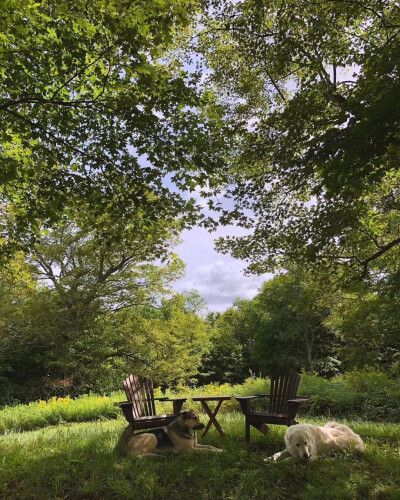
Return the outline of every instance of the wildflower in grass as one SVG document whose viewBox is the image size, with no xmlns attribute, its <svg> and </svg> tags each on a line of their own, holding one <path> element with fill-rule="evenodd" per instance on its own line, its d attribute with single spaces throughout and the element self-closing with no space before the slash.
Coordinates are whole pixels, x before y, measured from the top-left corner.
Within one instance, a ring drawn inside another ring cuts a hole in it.
<svg viewBox="0 0 400 500">
<path fill-rule="evenodd" d="M 65 404 L 69 404 L 71 400 L 70 398 L 58 398 L 57 403 Z"/>
</svg>

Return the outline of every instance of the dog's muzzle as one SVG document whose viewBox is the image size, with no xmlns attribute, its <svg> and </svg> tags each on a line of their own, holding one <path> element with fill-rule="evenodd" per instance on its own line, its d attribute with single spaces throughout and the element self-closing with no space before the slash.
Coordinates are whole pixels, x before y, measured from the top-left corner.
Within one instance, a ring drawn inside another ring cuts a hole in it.
<svg viewBox="0 0 400 500">
<path fill-rule="evenodd" d="M 197 425 L 199 426 L 193 427 L 195 431 L 196 430 L 200 430 L 204 429 L 205 426 L 202 422 L 201 424 Z"/>
</svg>

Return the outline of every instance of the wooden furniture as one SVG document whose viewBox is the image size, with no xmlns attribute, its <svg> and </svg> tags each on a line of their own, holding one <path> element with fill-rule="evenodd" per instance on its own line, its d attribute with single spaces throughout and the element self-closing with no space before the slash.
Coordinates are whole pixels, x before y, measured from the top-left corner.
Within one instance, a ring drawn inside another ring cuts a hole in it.
<svg viewBox="0 0 400 500">
<path fill-rule="evenodd" d="M 289 426 L 297 424 L 295 418 L 301 404 L 308 401 L 309 397 L 296 396 L 300 380 L 300 376 L 296 373 L 292 371 L 288 371 L 270 376 L 271 381 L 270 394 L 261 394 L 252 396 L 236 397 L 245 416 L 245 438 L 246 442 L 250 442 L 250 426 L 254 427 L 265 434 L 270 430 L 266 424 L 286 425 Z M 251 402 L 255 399 L 264 398 L 269 397 L 269 408 L 267 412 L 255 411 L 251 410 Z"/>
<path fill-rule="evenodd" d="M 166 397 L 158 398 L 154 398 L 153 384 L 151 379 L 146 377 L 131 374 L 123 383 L 124 390 L 128 401 L 124 402 L 114 403 L 114 405 L 121 408 L 133 434 L 135 430 L 154 428 L 167 425 L 175 419 L 181 410 L 186 398 L 179 398 L 171 399 Z M 155 405 L 155 401 L 169 402 L 173 402 L 173 414 L 168 414 L 156 415 Z"/>
<path fill-rule="evenodd" d="M 204 409 L 210 419 L 201 436 L 205 436 L 213 423 L 222 438 L 225 434 L 222 428 L 218 422 L 216 416 L 223 402 L 223 401 L 230 400 L 231 396 L 224 395 L 226 396 L 198 396 L 192 397 L 192 400 L 195 401 L 201 402 Z M 209 408 L 207 401 L 218 401 L 217 405 L 213 411 Z"/>
</svg>

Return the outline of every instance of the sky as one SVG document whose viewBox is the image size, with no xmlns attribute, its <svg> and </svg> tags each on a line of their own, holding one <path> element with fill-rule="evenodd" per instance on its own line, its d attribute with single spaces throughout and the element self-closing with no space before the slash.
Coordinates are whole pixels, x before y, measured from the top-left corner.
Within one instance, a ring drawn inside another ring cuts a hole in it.
<svg viewBox="0 0 400 500">
<path fill-rule="evenodd" d="M 247 267 L 245 261 L 234 259 L 229 255 L 217 253 L 214 248 L 214 239 L 229 234 L 233 236 L 245 234 L 242 229 L 235 227 L 220 228 L 215 232 L 210 234 L 204 228 L 195 228 L 189 231 L 184 231 L 181 236 L 183 242 L 174 250 L 186 264 L 186 277 L 176 282 L 174 288 L 180 292 L 187 290 L 196 290 L 207 302 L 209 311 L 225 311 L 233 302 L 236 298 L 251 299 L 257 294 L 263 282 L 274 277 L 270 273 L 259 276 L 253 275 L 245 277 L 243 270 Z M 349 74 L 356 74 L 360 69 L 354 64 L 338 72 L 337 79 L 342 80 L 348 78 Z M 198 195 L 198 193 L 194 193 L 195 200 L 203 206 L 203 210 L 207 212 L 206 206 Z M 204 67 L 204 75 L 207 76 L 207 71 Z M 294 84 L 289 82 L 289 89 Z M 190 69 L 189 65 L 184 68 Z"/>
<path fill-rule="evenodd" d="M 271 278 L 272 274 L 244 276 L 243 270 L 246 266 L 246 262 L 233 258 L 229 255 L 217 253 L 214 248 L 214 239 L 228 234 L 233 235 L 244 234 L 239 228 L 220 228 L 215 232 L 210 234 L 203 228 L 198 227 L 184 231 L 181 235 L 182 243 L 178 246 L 174 250 L 186 264 L 186 276 L 174 284 L 175 291 L 181 292 L 188 290 L 195 290 L 206 300 L 209 311 L 222 312 L 229 308 L 236 298 L 251 299 L 257 294 L 263 282 Z"/>
<path fill-rule="evenodd" d="M 274 276 L 270 273 L 259 275 L 244 276 L 244 270 L 247 266 L 245 261 L 233 258 L 229 255 L 217 253 L 214 248 L 214 240 L 222 236 L 237 236 L 246 234 L 244 230 L 235 226 L 218 228 L 215 232 L 209 233 L 206 229 L 199 227 L 184 231 L 181 235 L 182 244 L 173 249 L 186 264 L 186 273 L 185 277 L 175 282 L 173 288 L 178 292 L 195 290 L 207 302 L 207 311 L 222 312 L 229 308 L 237 298 L 246 299 L 252 299 L 260 290 L 263 283 Z M 204 213 L 209 213 L 206 202 L 199 196 L 199 189 L 190 194 L 202 208 Z M 189 65 L 184 63 L 184 68 L 189 71 L 196 70 L 196 56 L 193 54 L 193 62 Z M 210 70 L 203 65 L 203 78 L 206 78 Z M 221 192 L 218 202 L 227 203 Z M 185 198 L 185 193 L 181 193 Z"/>
</svg>

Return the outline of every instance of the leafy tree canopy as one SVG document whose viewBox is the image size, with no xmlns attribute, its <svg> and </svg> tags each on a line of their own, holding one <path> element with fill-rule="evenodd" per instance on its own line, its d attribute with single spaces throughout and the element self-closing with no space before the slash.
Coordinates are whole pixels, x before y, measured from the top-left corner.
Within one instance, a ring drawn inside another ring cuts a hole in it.
<svg viewBox="0 0 400 500">
<path fill-rule="evenodd" d="M 74 312 L 75 317 L 87 317 L 92 309 L 97 313 L 101 309 L 105 311 L 117 311 L 135 306 L 151 304 L 155 305 L 161 296 L 169 292 L 171 282 L 183 276 L 185 264 L 172 252 L 163 257 L 164 265 L 156 265 L 155 260 L 161 256 L 160 245 L 165 252 L 168 234 L 163 234 L 160 227 L 158 234 L 151 239 L 139 229 L 133 234 L 129 232 L 125 234 L 117 228 L 111 227 L 106 235 L 98 234 L 97 231 L 75 225 L 70 222 L 65 222 L 38 242 L 29 257 L 33 272 L 38 280 L 56 291 L 65 308 Z M 169 245 L 173 244 L 175 239 L 169 239 Z M 78 332 L 81 325 L 77 325 Z"/>
<path fill-rule="evenodd" d="M 21 253 L 0 270 L 0 380 L 4 389 L 0 399 L 8 397 L 24 400 L 45 395 L 69 393 L 77 394 L 90 390 L 99 391 L 117 389 L 126 374 L 134 371 L 150 374 L 157 383 L 170 384 L 191 379 L 196 373 L 209 343 L 206 323 L 194 313 L 197 306 L 202 306 L 201 300 L 195 293 L 172 296 L 171 283 L 182 276 L 184 264 L 172 253 L 162 263 L 154 264 L 159 249 L 153 240 L 149 240 L 138 231 L 135 235 L 117 230 L 118 239 L 111 228 L 107 238 L 99 236 L 96 231 L 67 222 L 40 239 L 27 260 Z"/>
<path fill-rule="evenodd" d="M 263 285 L 262 290 L 252 301 L 252 308 L 248 320 L 249 328 L 253 333 L 255 340 L 253 354 L 262 369 L 270 372 L 283 367 L 287 368 L 304 369 L 311 372 L 317 372 L 322 375 L 333 376 L 338 370 L 339 363 L 335 358 L 335 348 L 337 344 L 333 330 L 324 324 L 330 311 L 320 300 L 322 290 L 309 274 L 301 273 L 289 273 L 274 278 Z"/>
<path fill-rule="evenodd" d="M 244 0 L 239 2 L 205 0 L 201 31 L 191 45 L 204 54 L 211 70 L 209 80 L 218 91 L 228 117 L 236 124 L 239 139 L 231 157 L 225 194 L 235 201 L 232 210 L 210 201 L 212 207 L 220 210 L 222 223 L 236 222 L 252 231 L 248 237 L 229 238 L 219 243 L 219 249 L 249 260 L 251 271 L 260 272 L 289 267 L 294 261 L 300 264 L 342 262 L 364 276 L 382 255 L 400 246 L 399 226 L 391 223 L 399 218 L 398 170 L 400 162 L 400 3 L 392 0 L 329 0 L 320 2 L 291 0 L 285 1 Z"/>
<path fill-rule="evenodd" d="M 4 255 L 22 244 L 29 246 L 36 241 L 40 228 L 52 226 L 63 213 L 80 212 L 98 222 L 105 216 L 107 225 L 119 222 L 125 231 L 136 231 L 138 222 L 151 235 L 159 221 L 182 220 L 182 226 L 193 223 L 195 211 L 193 201 L 182 196 L 177 188 L 190 189 L 203 184 L 209 170 L 213 168 L 218 147 L 209 148 L 211 133 L 218 121 L 217 106 L 208 114 L 208 96 L 199 97 L 197 75 L 188 73 L 167 55 L 176 34 L 188 28 L 190 17 L 195 13 L 195 2 L 191 0 L 133 0 L 54 0 L 34 1 L 1 0 L 0 5 L 0 118 L 3 125 L 0 131 L 1 250 Z"/>
<path fill-rule="evenodd" d="M 121 352 L 126 360 L 126 369 L 151 376 L 155 384 L 170 385 L 187 382 L 195 382 L 203 356 L 208 352 L 210 345 L 208 327 L 202 319 L 187 308 L 187 297 L 178 294 L 169 299 L 164 299 L 160 308 L 154 311 L 155 314 L 150 314 L 146 311 L 131 309 L 123 310 L 121 315 L 114 315 L 111 327 L 119 334 L 114 334 L 116 349 Z"/>
<path fill-rule="evenodd" d="M 340 349 L 340 357 L 346 370 L 368 366 L 377 368 L 398 376 L 400 372 L 400 297 L 399 289 L 400 283 L 400 276 L 399 269 L 393 269 L 375 282 L 354 283 L 352 287 L 347 287 L 347 290 L 332 297 L 333 308 L 327 322 L 330 327 L 334 329 L 338 337 L 342 339 L 342 345 Z"/>
</svg>

